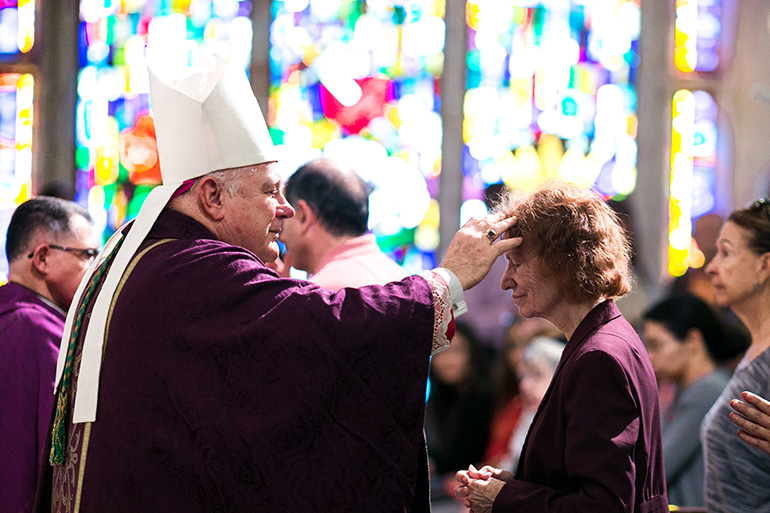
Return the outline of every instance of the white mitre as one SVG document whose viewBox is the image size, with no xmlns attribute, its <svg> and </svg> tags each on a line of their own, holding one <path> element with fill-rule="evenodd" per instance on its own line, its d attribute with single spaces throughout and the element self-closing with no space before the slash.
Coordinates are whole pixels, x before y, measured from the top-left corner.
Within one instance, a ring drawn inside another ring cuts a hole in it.
<svg viewBox="0 0 770 513">
<path fill-rule="evenodd" d="M 96 419 L 99 380 L 108 311 L 116 289 L 127 266 L 165 206 L 182 183 L 215 171 L 276 161 L 275 150 L 259 106 L 243 69 L 233 63 L 228 64 L 213 55 L 204 55 L 197 69 L 174 75 L 172 67 L 153 60 L 153 55 L 148 55 L 151 98 L 163 184 L 151 191 L 113 261 L 95 301 L 85 337 L 73 415 L 73 423 L 91 422 Z M 67 316 L 57 367 L 57 388 L 63 372 L 77 308 L 90 277 L 123 236 L 120 229 L 107 243 L 101 254 L 91 265 L 79 286 Z"/>
</svg>

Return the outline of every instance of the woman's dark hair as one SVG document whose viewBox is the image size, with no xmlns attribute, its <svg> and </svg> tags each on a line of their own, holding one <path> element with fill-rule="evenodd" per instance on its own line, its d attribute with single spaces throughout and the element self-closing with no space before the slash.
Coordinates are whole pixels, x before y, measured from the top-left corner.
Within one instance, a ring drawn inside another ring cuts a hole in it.
<svg viewBox="0 0 770 513">
<path fill-rule="evenodd" d="M 762 254 L 766 252 L 770 252 L 770 200 L 762 198 L 745 208 L 733 211 L 728 218 L 728 221 L 732 222 L 744 229 L 749 233 L 748 242 L 748 247 L 758 254 Z"/>
<path fill-rule="evenodd" d="M 479 341 L 471 325 L 462 321 L 456 321 L 455 326 L 455 332 L 465 338 L 468 342 L 469 362 L 470 371 L 466 377 L 462 387 L 469 389 L 487 388 L 490 384 L 490 363 L 488 355 L 486 351 Z M 440 379 L 435 373 L 431 372 L 431 387 L 433 391 L 439 390 L 440 395 L 441 389 L 447 386 Z"/>
<path fill-rule="evenodd" d="M 713 309 L 705 302 L 696 296 L 689 294 L 682 294 L 668 297 L 656 304 L 644 313 L 643 317 L 644 321 L 654 321 L 664 326 L 674 337 L 678 342 L 684 342 L 689 331 L 694 329 L 701 333 L 708 353 L 715 362 L 720 363 L 730 361 L 745 351 L 748 345 L 744 346 L 726 326 Z"/>
</svg>

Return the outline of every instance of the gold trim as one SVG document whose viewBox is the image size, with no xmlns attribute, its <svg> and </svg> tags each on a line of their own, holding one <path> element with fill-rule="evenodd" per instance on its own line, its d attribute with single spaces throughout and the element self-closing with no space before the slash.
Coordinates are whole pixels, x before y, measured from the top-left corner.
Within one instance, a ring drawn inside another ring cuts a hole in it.
<svg viewBox="0 0 770 513">
<path fill-rule="evenodd" d="M 117 286 L 112 299 L 106 322 L 104 338 L 106 348 L 106 342 L 108 338 L 110 324 L 116 302 L 122 289 L 128 278 L 142 257 L 149 251 L 160 245 L 175 239 L 167 238 L 169 239 L 163 239 L 151 245 L 135 256 L 127 268 Z M 74 513 L 79 513 L 85 470 L 91 428 L 93 423 L 89 422 L 85 425 L 78 471 L 78 476 L 76 494 L 74 506 Z M 103 348 L 102 361 L 104 357 L 104 350 Z"/>
<path fill-rule="evenodd" d="M 75 502 L 74 505 L 74 512 L 79 512 L 83 482 L 84 478 L 84 473 L 90 437 L 90 433 L 92 425 L 92 422 L 87 422 L 84 429 L 79 466 L 79 473 L 77 482 Z"/>
</svg>

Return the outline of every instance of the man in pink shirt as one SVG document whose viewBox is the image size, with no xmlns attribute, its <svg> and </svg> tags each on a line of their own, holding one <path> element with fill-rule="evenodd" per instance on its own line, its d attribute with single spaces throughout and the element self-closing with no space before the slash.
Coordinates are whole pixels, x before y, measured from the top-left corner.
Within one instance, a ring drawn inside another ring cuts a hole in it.
<svg viewBox="0 0 770 513">
<path fill-rule="evenodd" d="M 283 221 L 280 239 L 287 247 L 286 264 L 307 272 L 311 281 L 323 287 L 335 290 L 346 287 L 358 287 L 374 284 L 383 284 L 401 279 L 407 275 L 404 269 L 380 251 L 374 235 L 367 232 L 369 188 L 353 170 L 328 159 L 316 159 L 300 167 L 286 182 L 285 195 L 296 211 L 295 217 Z"/>
</svg>

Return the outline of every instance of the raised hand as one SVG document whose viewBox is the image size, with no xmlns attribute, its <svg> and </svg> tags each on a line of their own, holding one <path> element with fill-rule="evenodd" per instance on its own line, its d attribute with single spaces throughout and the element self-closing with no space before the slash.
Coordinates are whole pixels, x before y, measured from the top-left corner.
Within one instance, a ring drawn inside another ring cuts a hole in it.
<svg viewBox="0 0 770 513">
<path fill-rule="evenodd" d="M 515 224 L 515 218 L 504 212 L 500 212 L 482 217 L 470 219 L 454 236 L 440 265 L 452 271 L 460 281 L 464 290 L 470 289 L 482 280 L 487 274 L 498 257 L 513 248 L 521 244 L 521 238 L 504 239 L 499 236 Z"/>
</svg>

